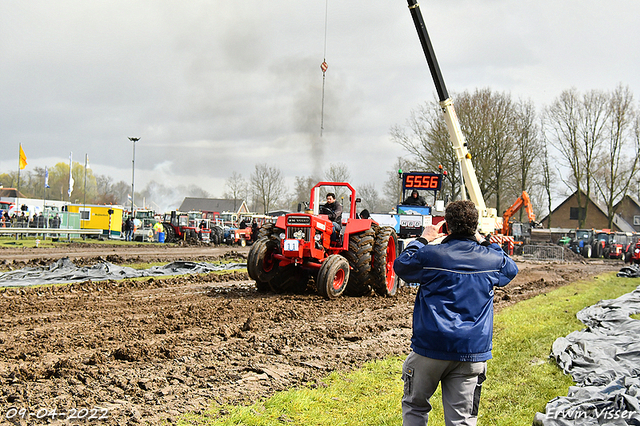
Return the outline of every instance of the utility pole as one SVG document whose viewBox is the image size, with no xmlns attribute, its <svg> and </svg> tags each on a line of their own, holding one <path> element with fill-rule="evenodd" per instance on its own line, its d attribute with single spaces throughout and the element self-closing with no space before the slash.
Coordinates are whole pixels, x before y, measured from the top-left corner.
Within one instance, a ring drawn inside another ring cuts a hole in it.
<svg viewBox="0 0 640 426">
<path fill-rule="evenodd" d="M 131 204 L 131 215 L 132 219 L 135 217 L 134 212 L 134 205 L 135 177 L 134 179 L 135 173 L 135 143 L 141 139 L 138 137 L 130 137 L 128 138 L 133 144 L 132 169 L 132 183 Z"/>
</svg>

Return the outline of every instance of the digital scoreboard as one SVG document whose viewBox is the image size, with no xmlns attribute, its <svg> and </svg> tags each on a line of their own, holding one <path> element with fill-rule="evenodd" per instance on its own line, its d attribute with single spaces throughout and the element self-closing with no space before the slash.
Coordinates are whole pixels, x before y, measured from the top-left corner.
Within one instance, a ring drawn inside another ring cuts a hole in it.
<svg viewBox="0 0 640 426">
<path fill-rule="evenodd" d="M 403 173 L 403 189 L 408 190 L 412 189 L 419 190 L 426 190 L 439 191 L 442 186 L 442 181 L 443 175 L 434 173 L 422 173 L 410 172 L 408 173 Z"/>
</svg>

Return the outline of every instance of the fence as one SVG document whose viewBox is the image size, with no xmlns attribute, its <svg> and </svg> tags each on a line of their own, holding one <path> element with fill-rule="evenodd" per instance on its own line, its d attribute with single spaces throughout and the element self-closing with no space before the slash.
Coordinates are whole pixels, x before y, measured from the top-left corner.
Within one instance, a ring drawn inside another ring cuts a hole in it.
<svg viewBox="0 0 640 426">
<path fill-rule="evenodd" d="M 78 238 L 82 235 L 100 235 L 104 232 L 99 229 L 80 229 L 80 213 L 58 212 L 45 212 L 45 214 L 36 216 L 29 218 L 18 216 L 12 219 L 5 217 L 0 218 L 0 236 L 17 235 L 21 236 L 34 235 L 39 235 L 49 237 L 74 238 Z"/>
<path fill-rule="evenodd" d="M 565 261 L 564 250 L 563 246 L 552 245 L 523 245 L 523 258 L 528 260 L 549 261 Z"/>
</svg>

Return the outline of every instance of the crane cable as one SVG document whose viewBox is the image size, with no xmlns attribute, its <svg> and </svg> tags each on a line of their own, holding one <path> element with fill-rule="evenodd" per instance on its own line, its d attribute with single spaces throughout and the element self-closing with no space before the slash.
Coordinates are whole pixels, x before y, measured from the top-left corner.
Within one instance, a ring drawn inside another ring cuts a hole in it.
<svg viewBox="0 0 640 426">
<path fill-rule="evenodd" d="M 322 74 L 323 78 L 322 85 L 322 97 L 321 116 L 320 137 L 322 137 L 324 128 L 324 104 L 325 94 L 324 96 L 325 89 L 325 85 L 326 71 L 328 67 L 326 60 L 327 36 L 328 7 L 328 0 L 325 0 L 325 21 L 324 42 L 323 61 L 321 65 Z"/>
</svg>

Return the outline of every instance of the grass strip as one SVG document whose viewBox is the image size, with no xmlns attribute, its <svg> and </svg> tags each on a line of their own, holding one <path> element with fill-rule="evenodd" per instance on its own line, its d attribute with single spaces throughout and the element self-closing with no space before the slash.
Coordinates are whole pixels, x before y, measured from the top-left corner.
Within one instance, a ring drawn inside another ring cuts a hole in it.
<svg viewBox="0 0 640 426">
<path fill-rule="evenodd" d="M 488 362 L 488 378 L 483 387 L 478 425 L 514 425 L 531 424 L 535 412 L 543 412 L 548 401 L 557 396 L 564 395 L 573 383 L 570 377 L 564 375 L 549 357 L 550 347 L 555 339 L 584 327 L 575 317 L 578 311 L 603 299 L 612 299 L 631 291 L 640 285 L 640 279 L 618 278 L 612 272 L 591 280 L 574 283 L 503 309 L 495 317 L 493 360 Z M 365 364 L 362 368 L 347 374 L 334 372 L 317 385 L 284 391 L 250 406 L 228 406 L 214 405 L 204 414 L 185 414 L 180 421 L 180 425 L 242 425 L 251 426 L 292 424 L 299 425 L 402 425 L 400 402 L 403 388 L 400 377 L 403 357 L 393 357 Z M 434 408 L 430 416 L 429 426 L 444 425 L 440 389 L 431 400 Z"/>
</svg>

